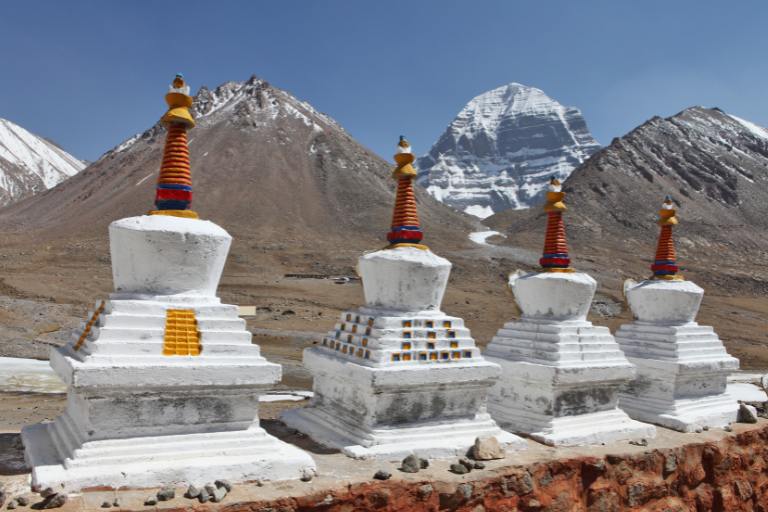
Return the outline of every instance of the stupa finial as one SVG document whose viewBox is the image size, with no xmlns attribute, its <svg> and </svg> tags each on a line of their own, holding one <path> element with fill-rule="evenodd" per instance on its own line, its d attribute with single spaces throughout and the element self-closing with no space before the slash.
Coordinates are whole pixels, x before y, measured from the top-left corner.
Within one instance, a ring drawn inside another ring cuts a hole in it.
<svg viewBox="0 0 768 512">
<path fill-rule="evenodd" d="M 565 229 L 562 214 L 566 207 L 563 201 L 565 194 L 558 179 L 553 177 L 550 182 L 546 196 L 544 209 L 547 214 L 547 224 L 544 248 L 540 263 L 543 271 L 550 272 L 572 272 L 573 270 L 570 266 L 570 260 L 567 247 Z"/>
<path fill-rule="evenodd" d="M 175 75 L 174 79 L 165 98 L 168 108 L 161 120 L 167 131 L 164 153 L 157 185 L 155 203 L 156 209 L 149 213 L 155 215 L 168 215 L 191 218 L 198 218 L 197 214 L 190 209 L 192 197 L 191 169 L 187 137 L 187 131 L 195 126 L 195 122 L 189 110 L 192 105 L 192 98 L 189 94 L 189 88 L 181 73 Z"/>
<path fill-rule="evenodd" d="M 397 180 L 398 184 L 396 194 L 396 198 L 390 231 L 387 236 L 391 248 L 407 246 L 428 249 L 425 245 L 419 244 L 424 236 L 420 226 L 413 182 L 417 174 L 412 164 L 414 160 L 410 145 L 405 137 L 401 135 L 397 147 L 397 153 L 393 156 L 397 165 L 392 174 L 393 178 Z"/>
<path fill-rule="evenodd" d="M 661 227 L 654 263 L 651 266 L 654 279 L 677 280 L 683 280 L 682 276 L 678 274 L 679 268 L 676 263 L 676 252 L 672 229 L 678 222 L 676 215 L 676 211 L 671 196 L 667 195 L 661 209 L 659 211 L 659 218 L 658 223 Z"/>
</svg>

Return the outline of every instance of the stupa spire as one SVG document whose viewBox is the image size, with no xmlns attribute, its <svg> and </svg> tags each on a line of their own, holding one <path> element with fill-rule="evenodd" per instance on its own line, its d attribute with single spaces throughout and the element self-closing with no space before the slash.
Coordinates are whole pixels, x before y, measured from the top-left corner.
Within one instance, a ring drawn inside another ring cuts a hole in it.
<svg viewBox="0 0 768 512">
<path fill-rule="evenodd" d="M 670 196 L 666 196 L 665 200 L 659 212 L 659 218 L 658 223 L 661 227 L 654 263 L 650 266 L 654 274 L 653 279 L 678 280 L 683 280 L 682 276 L 678 275 L 679 268 L 676 263 L 676 253 L 672 229 L 678 222 L 676 215 L 676 210 Z"/>
<path fill-rule="evenodd" d="M 183 75 L 177 73 L 165 97 L 169 110 L 160 118 L 167 131 L 162 163 L 157 185 L 155 203 L 156 209 L 149 213 L 155 215 L 169 215 L 181 217 L 198 218 L 197 214 L 190 209 L 192 197 L 192 190 L 191 171 L 187 135 L 187 131 L 195 126 L 195 122 L 189 110 L 192 105 L 192 98 L 189 94 L 189 86 L 185 83 Z"/>
<path fill-rule="evenodd" d="M 418 174 L 412 165 L 415 156 L 411 153 L 410 143 L 401 135 L 394 158 L 397 165 L 392 174 L 393 178 L 397 180 L 398 184 L 396 194 L 396 198 L 390 231 L 387 236 L 391 248 L 408 246 L 426 249 L 427 247 L 419 243 L 424 236 L 420 226 L 414 189 L 413 180 Z"/>
<path fill-rule="evenodd" d="M 561 189 L 561 184 L 558 179 L 552 178 L 549 185 L 549 189 L 546 194 L 544 209 L 547 213 L 547 224 L 544 248 L 542 256 L 539 261 L 543 271 L 550 272 L 572 272 L 567 246 L 565 230 L 562 214 L 567 208 L 563 202 L 565 194 Z"/>
</svg>

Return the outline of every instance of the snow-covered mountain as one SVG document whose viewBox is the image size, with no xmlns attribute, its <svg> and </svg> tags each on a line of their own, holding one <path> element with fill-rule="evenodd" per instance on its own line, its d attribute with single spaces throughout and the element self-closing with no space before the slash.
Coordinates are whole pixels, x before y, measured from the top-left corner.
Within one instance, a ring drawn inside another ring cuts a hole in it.
<svg viewBox="0 0 768 512">
<path fill-rule="evenodd" d="M 6 205 L 26 197 L 51 188 L 83 169 L 85 164 L 48 140 L 33 134 L 21 127 L 7 120 L 0 118 L 0 206 Z"/>
<path fill-rule="evenodd" d="M 564 179 L 600 147 L 589 131 L 580 111 L 576 108 L 563 106 L 539 89 L 516 83 L 510 83 L 475 97 L 463 108 L 426 155 L 418 159 L 419 182 L 435 198 L 461 211 L 483 218 L 508 208 L 523 209 L 541 202 L 546 185 L 552 176 Z"/>
</svg>

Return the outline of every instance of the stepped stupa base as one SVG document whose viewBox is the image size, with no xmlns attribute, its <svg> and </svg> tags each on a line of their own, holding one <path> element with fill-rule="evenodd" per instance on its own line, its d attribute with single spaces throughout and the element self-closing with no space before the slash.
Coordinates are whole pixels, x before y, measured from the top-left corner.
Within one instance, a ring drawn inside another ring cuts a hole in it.
<svg viewBox="0 0 768 512">
<path fill-rule="evenodd" d="M 216 479 L 227 479 L 234 482 L 292 480 L 300 479 L 305 473 L 315 474 L 315 464 L 307 453 L 268 434 L 260 427 L 254 426 L 245 430 L 208 432 L 193 434 L 134 437 L 87 442 L 78 448 L 74 459 L 62 459 L 59 454 L 62 443 L 69 442 L 63 436 L 72 435 L 71 419 L 64 415 L 54 422 L 29 426 L 22 431 L 22 439 L 26 448 L 25 457 L 32 470 L 32 484 L 35 489 L 51 488 L 65 492 L 91 488 L 132 488 L 155 487 L 170 484 L 189 484 L 202 485 Z"/>
<path fill-rule="evenodd" d="M 466 454 L 478 436 L 495 436 L 502 444 L 514 449 L 526 448 L 525 440 L 502 430 L 485 411 L 486 394 L 498 372 L 498 367 L 476 357 L 474 361 L 421 364 L 415 359 L 412 364 L 374 367 L 343 360 L 318 347 L 305 350 L 304 365 L 313 374 L 315 395 L 308 407 L 286 411 L 281 418 L 288 426 L 303 432 L 322 445 L 339 450 L 353 458 L 375 458 L 395 461 L 413 453 L 426 458 L 444 458 Z"/>
<path fill-rule="evenodd" d="M 726 391 L 728 375 L 739 368 L 738 360 L 730 356 L 712 327 L 699 325 L 694 320 L 703 296 L 703 290 L 694 283 L 687 281 L 648 280 L 639 283 L 627 282 L 626 294 L 636 320 L 629 324 L 622 325 L 616 333 L 616 338 L 629 360 L 637 369 L 637 378 L 621 391 L 620 406 L 633 418 L 689 433 L 707 427 L 723 427 L 737 420 L 739 404 Z"/>
</svg>

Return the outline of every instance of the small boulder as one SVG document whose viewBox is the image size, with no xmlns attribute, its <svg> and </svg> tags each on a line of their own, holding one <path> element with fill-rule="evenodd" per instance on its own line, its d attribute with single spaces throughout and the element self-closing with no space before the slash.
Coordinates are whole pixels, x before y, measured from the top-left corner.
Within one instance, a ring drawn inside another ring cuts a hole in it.
<svg viewBox="0 0 768 512">
<path fill-rule="evenodd" d="M 17 508 L 17 501 L 13 499 L 8 503 L 8 504 L 6 508 L 9 510 L 12 510 Z"/>
<path fill-rule="evenodd" d="M 222 501 L 227 494 L 227 489 L 224 487 L 217 487 L 214 491 L 212 495 L 211 501 L 218 503 Z"/>
<path fill-rule="evenodd" d="M 57 493 L 50 487 L 46 488 L 40 492 L 41 497 L 46 498 L 47 498 Z"/>
<path fill-rule="evenodd" d="M 111 502 L 107 501 L 105 501 L 101 504 L 101 508 L 111 508 L 112 505 Z"/>
<path fill-rule="evenodd" d="M 463 465 L 469 470 L 471 471 L 473 469 L 474 463 L 470 460 L 466 458 L 460 458 L 458 462 Z"/>
<path fill-rule="evenodd" d="M 175 489 L 170 486 L 165 486 L 158 491 L 156 495 L 158 500 L 162 502 L 171 500 L 175 498 Z"/>
<path fill-rule="evenodd" d="M 185 497 L 191 499 L 195 499 L 199 497 L 201 490 L 194 485 L 190 485 L 187 490 L 185 494 Z"/>
<path fill-rule="evenodd" d="M 401 464 L 400 471 L 408 473 L 417 473 L 421 468 L 421 461 L 419 457 L 414 454 L 411 454 L 404 458 Z"/>
<path fill-rule="evenodd" d="M 307 470 L 303 471 L 300 480 L 303 482 L 309 482 L 313 479 L 314 475 L 315 474 L 311 471 L 305 471 Z"/>
<path fill-rule="evenodd" d="M 25 507 L 29 505 L 30 501 L 28 497 L 24 496 L 20 496 L 16 498 L 17 503 L 19 506 L 23 506 Z"/>
<path fill-rule="evenodd" d="M 120 502 L 119 498 L 115 498 L 112 504 L 115 507 L 119 507 L 121 506 L 121 502 Z"/>
<path fill-rule="evenodd" d="M 741 403 L 739 407 L 738 416 L 738 422 L 743 423 L 757 423 L 758 419 L 758 416 L 756 408 L 747 404 Z"/>
<path fill-rule="evenodd" d="M 485 469 L 485 464 L 481 462 L 475 462 L 473 466 L 474 469 Z"/>
<path fill-rule="evenodd" d="M 214 484 L 210 483 L 206 484 L 205 483 L 204 489 L 211 498 L 213 496 L 213 492 L 216 490 L 216 486 Z"/>
<path fill-rule="evenodd" d="M 233 486 L 231 482 L 227 480 L 223 479 L 221 479 L 214 482 L 217 488 L 224 487 L 228 493 L 232 491 Z"/>
<path fill-rule="evenodd" d="M 426 469 L 429 467 L 429 463 L 430 464 L 428 459 L 422 459 L 424 458 L 420 459 L 420 465 L 421 469 Z"/>
<path fill-rule="evenodd" d="M 456 474 L 465 474 L 470 472 L 469 468 L 463 464 L 457 463 L 453 464 L 451 464 L 450 469 L 450 471 Z"/>
<path fill-rule="evenodd" d="M 373 478 L 379 480 L 386 480 L 390 479 L 392 475 L 388 472 L 384 470 L 379 470 L 374 474 Z"/>
<path fill-rule="evenodd" d="M 506 452 L 503 446 L 498 441 L 496 437 L 492 436 L 484 436 L 476 438 L 472 450 L 472 457 L 476 460 L 491 460 L 502 459 L 506 456 Z"/>
<path fill-rule="evenodd" d="M 67 501 L 67 495 L 62 493 L 57 493 L 48 496 L 40 505 L 40 508 L 45 509 L 50 509 L 62 507 Z"/>
<path fill-rule="evenodd" d="M 146 498 L 144 502 L 144 505 L 147 506 L 153 506 L 157 505 L 157 500 L 156 496 L 151 496 L 147 498 Z"/>
<path fill-rule="evenodd" d="M 207 490 L 203 488 L 203 489 L 200 490 L 200 494 L 198 495 L 198 499 L 200 503 L 207 503 L 210 499 L 211 497 Z"/>
</svg>

